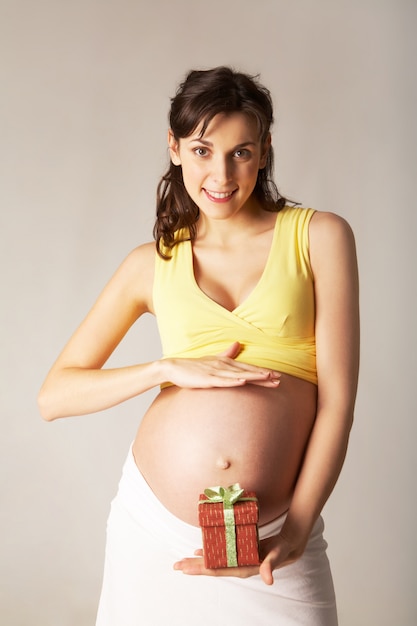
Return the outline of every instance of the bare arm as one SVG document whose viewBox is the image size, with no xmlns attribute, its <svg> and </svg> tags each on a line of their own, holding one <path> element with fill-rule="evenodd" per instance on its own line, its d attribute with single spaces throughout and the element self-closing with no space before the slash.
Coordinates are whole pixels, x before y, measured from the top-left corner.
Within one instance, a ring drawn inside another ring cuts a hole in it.
<svg viewBox="0 0 417 626">
<path fill-rule="evenodd" d="M 155 248 L 154 244 L 146 244 L 133 251 L 122 264 L 105 288 L 90 312 L 71 338 L 51 369 L 39 393 L 38 402 L 42 417 L 49 421 L 62 417 L 96 412 L 118 404 L 167 381 L 182 387 L 242 386 L 248 382 L 272 387 L 279 385 L 279 374 L 260 368 L 236 362 L 233 358 L 239 353 L 239 343 L 234 343 L 221 355 L 199 359 L 167 359 L 112 369 L 103 369 L 104 364 L 132 325 L 144 312 L 152 312 L 152 294 Z"/>
<path fill-rule="evenodd" d="M 316 419 L 287 517 L 280 536 L 281 544 L 267 556 L 261 568 L 265 581 L 272 583 L 272 569 L 294 560 L 302 554 L 313 526 L 336 483 L 345 458 L 352 421 L 357 385 L 359 358 L 359 347 L 358 278 L 354 239 L 350 228 L 344 220 L 332 214 L 316 213 L 310 224 L 310 257 L 315 280 L 317 365 L 318 379 L 318 403 Z"/>
<path fill-rule="evenodd" d="M 41 414 L 47 420 L 73 415 L 79 415 L 100 410 L 114 405 L 152 387 L 157 381 L 155 369 L 152 364 L 135 365 L 130 367 L 117 369 L 101 369 L 106 361 L 134 322 L 144 313 L 150 310 L 151 304 L 150 296 L 153 277 L 153 265 L 154 245 L 148 244 L 136 249 L 127 257 L 106 286 L 91 310 L 69 341 L 52 367 L 39 393 L 38 402 Z"/>
</svg>

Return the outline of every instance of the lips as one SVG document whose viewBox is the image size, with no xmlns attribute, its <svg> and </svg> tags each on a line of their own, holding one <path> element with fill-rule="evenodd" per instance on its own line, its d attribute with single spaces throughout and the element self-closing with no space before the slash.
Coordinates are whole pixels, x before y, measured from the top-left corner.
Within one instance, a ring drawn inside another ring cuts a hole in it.
<svg viewBox="0 0 417 626">
<path fill-rule="evenodd" d="M 236 190 L 235 190 L 228 192 L 221 192 L 204 189 L 204 190 L 206 194 L 209 198 L 210 199 L 214 201 L 226 201 L 232 197 Z"/>
</svg>

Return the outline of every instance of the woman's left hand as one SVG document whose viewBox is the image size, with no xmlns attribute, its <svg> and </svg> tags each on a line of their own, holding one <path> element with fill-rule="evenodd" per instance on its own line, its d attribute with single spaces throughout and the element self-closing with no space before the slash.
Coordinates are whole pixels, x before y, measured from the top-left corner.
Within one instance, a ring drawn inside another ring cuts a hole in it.
<svg viewBox="0 0 417 626">
<path fill-rule="evenodd" d="M 260 542 L 261 557 L 262 561 L 260 565 L 253 566 L 231 567 L 212 569 L 206 569 L 204 565 L 203 552 L 201 549 L 195 551 L 195 557 L 185 558 L 179 561 L 174 564 L 174 569 L 181 571 L 185 574 L 192 575 L 221 576 L 229 576 L 243 578 L 247 578 L 259 574 L 265 584 L 272 585 L 274 581 L 273 576 L 273 571 L 284 566 L 294 562 L 300 557 L 305 548 L 294 548 L 281 532 L 279 535 L 265 539 Z"/>
</svg>

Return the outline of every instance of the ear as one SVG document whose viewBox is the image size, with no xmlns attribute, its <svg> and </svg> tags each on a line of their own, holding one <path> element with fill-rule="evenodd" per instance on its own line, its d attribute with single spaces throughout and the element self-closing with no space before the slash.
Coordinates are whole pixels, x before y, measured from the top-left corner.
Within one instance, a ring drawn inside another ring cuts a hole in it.
<svg viewBox="0 0 417 626">
<path fill-rule="evenodd" d="M 268 156 L 271 146 L 271 135 L 269 132 L 268 135 L 262 147 L 262 152 L 260 161 L 260 165 L 259 169 L 263 169 L 266 165 Z"/>
<path fill-rule="evenodd" d="M 179 145 L 171 129 L 169 129 L 168 134 L 168 143 L 170 155 L 171 160 L 174 165 L 181 165 L 181 160 L 179 154 Z"/>
</svg>

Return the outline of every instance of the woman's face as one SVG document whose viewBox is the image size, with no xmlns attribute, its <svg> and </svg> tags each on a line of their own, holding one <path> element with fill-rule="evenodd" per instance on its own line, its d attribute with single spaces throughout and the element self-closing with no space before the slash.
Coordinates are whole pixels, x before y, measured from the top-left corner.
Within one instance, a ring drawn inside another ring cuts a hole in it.
<svg viewBox="0 0 417 626">
<path fill-rule="evenodd" d="M 172 163 L 181 165 L 185 187 L 190 196 L 199 208 L 202 214 L 214 219 L 223 219 L 231 217 L 243 209 L 250 210 L 252 193 L 256 183 L 259 169 L 265 167 L 270 142 L 270 138 L 261 146 L 256 122 L 243 113 L 236 112 L 232 114 L 219 114 L 212 119 L 202 137 L 200 137 L 201 126 L 189 136 L 176 141 L 171 131 L 168 138 Z"/>
</svg>

